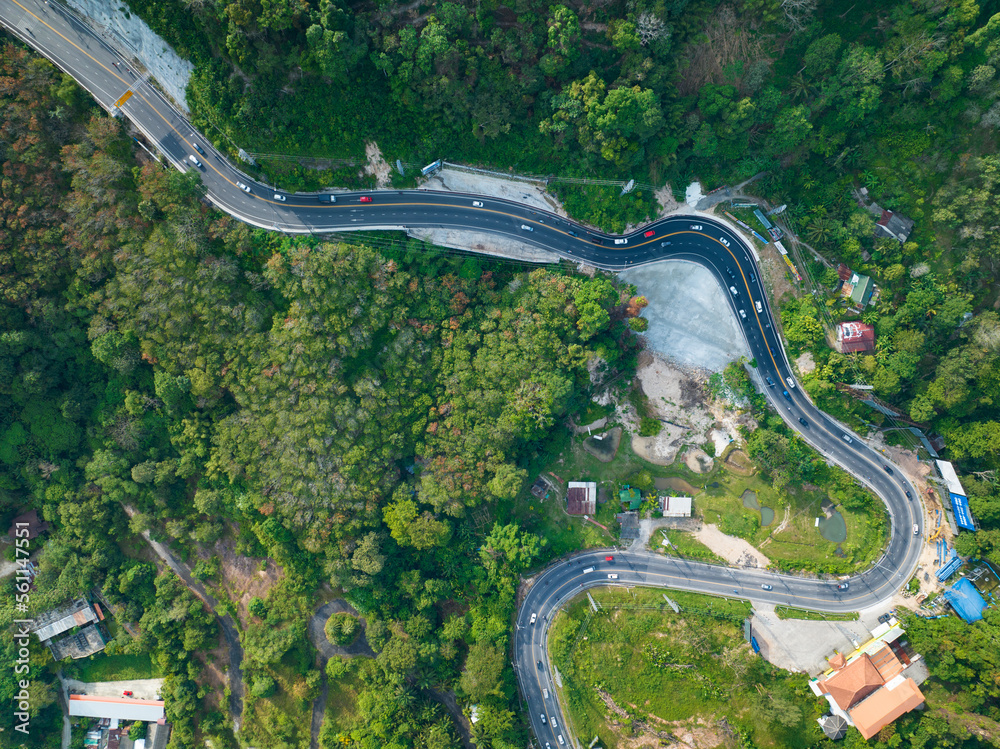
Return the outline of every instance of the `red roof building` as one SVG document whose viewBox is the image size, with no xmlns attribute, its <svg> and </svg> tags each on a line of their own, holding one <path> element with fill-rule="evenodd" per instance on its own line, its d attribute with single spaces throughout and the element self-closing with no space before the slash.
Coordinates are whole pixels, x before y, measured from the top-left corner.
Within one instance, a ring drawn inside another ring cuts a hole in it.
<svg viewBox="0 0 1000 749">
<path fill-rule="evenodd" d="M 838 323 L 837 329 L 837 350 L 842 353 L 870 352 L 875 349 L 875 335 L 874 326 L 856 321 Z"/>
<path fill-rule="evenodd" d="M 570 482 L 568 486 L 567 499 L 567 513 L 571 515 L 592 515 L 596 513 L 597 488 L 595 482 Z"/>
</svg>

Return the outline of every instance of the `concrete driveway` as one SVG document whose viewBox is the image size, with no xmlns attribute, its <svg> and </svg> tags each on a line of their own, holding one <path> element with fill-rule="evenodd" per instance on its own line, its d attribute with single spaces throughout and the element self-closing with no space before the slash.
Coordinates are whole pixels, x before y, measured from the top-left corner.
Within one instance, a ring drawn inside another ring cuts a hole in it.
<svg viewBox="0 0 1000 749">
<path fill-rule="evenodd" d="M 122 697 L 124 691 L 132 691 L 135 699 L 160 700 L 159 691 L 164 681 L 161 677 L 153 679 L 145 679 L 99 682 L 88 683 L 72 679 L 63 679 L 65 686 L 73 693 L 104 697 Z"/>
</svg>

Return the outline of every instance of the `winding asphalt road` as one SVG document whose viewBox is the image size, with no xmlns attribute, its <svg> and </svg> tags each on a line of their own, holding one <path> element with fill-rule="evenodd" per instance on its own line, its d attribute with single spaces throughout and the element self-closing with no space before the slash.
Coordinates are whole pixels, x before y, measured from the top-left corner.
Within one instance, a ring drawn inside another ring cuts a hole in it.
<svg viewBox="0 0 1000 749">
<path fill-rule="evenodd" d="M 381 229 L 426 228 L 469 229 L 508 237 L 609 271 L 669 259 L 690 261 L 705 267 L 720 282 L 754 357 L 759 380 L 773 405 L 791 427 L 831 462 L 842 466 L 884 500 L 892 523 L 887 550 L 873 568 L 844 582 L 831 582 L 721 567 L 641 553 L 619 553 L 608 563 L 603 552 L 589 552 L 555 563 L 537 578 L 518 613 L 514 644 L 515 665 L 534 731 L 544 746 L 571 742 L 554 699 L 545 643 L 552 617 L 562 603 L 584 589 L 600 585 L 647 585 L 742 597 L 832 612 L 857 610 L 886 600 L 912 576 L 920 550 L 924 518 L 914 490 L 899 470 L 838 423 L 815 408 L 796 383 L 774 324 L 753 252 L 731 227 L 704 216 L 672 216 L 623 238 L 594 231 L 558 216 L 510 201 L 483 196 L 425 191 L 382 191 L 312 195 L 282 193 L 250 179 L 190 127 L 189 122 L 120 55 L 64 7 L 41 0 L 0 0 L 0 22 L 76 79 L 108 111 L 129 91 L 133 92 L 119 109 L 177 169 L 197 171 L 207 188 L 207 196 L 219 209 L 254 226 L 290 233 L 316 233 Z"/>
</svg>

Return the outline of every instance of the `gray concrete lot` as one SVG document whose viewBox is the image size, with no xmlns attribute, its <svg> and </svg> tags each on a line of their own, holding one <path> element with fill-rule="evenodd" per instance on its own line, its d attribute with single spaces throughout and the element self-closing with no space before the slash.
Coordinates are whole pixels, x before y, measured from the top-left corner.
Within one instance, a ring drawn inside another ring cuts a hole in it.
<svg viewBox="0 0 1000 749">
<path fill-rule="evenodd" d="M 725 293 L 715 278 L 706 269 L 688 262 L 664 261 L 630 269 L 620 274 L 621 278 L 637 287 L 639 293 L 647 297 L 649 304 L 643 314 L 650 322 L 646 336 L 651 349 L 684 365 L 720 371 L 731 361 L 748 352 L 745 342 L 728 303 Z"/>
<path fill-rule="evenodd" d="M 761 648 L 761 655 L 772 664 L 790 671 L 799 671 L 815 676 L 828 668 L 827 659 L 837 652 L 847 654 L 871 638 L 871 630 L 878 626 L 878 616 L 887 612 L 888 607 L 884 606 L 863 610 L 858 621 L 816 621 L 787 619 L 783 620 L 776 617 L 774 605 L 754 601 L 754 615 L 751 622 L 753 634 Z"/>
</svg>

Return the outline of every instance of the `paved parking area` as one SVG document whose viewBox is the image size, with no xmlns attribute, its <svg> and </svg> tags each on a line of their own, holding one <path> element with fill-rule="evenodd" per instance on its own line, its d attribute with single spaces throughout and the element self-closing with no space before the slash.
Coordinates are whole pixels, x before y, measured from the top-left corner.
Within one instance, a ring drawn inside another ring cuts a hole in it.
<svg viewBox="0 0 1000 749">
<path fill-rule="evenodd" d="M 847 654 L 871 638 L 871 630 L 878 626 L 878 616 L 888 612 L 888 606 L 862 611 L 858 621 L 818 621 L 779 619 L 774 612 L 774 605 L 755 602 L 751 625 L 754 636 L 760 646 L 762 656 L 771 663 L 786 670 L 807 673 L 812 676 L 820 673 L 828 667 L 826 659 L 838 651 Z"/>
</svg>

